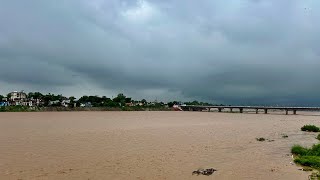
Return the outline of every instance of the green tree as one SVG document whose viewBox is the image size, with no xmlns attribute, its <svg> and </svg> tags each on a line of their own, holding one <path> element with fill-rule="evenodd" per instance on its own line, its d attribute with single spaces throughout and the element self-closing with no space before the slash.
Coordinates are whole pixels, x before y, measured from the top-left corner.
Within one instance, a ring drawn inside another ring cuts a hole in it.
<svg viewBox="0 0 320 180">
<path fill-rule="evenodd" d="M 141 102 L 143 105 L 146 105 L 147 103 L 146 99 L 142 99 Z"/>
<path fill-rule="evenodd" d="M 126 102 L 126 96 L 123 94 L 121 93 L 117 95 L 118 96 L 114 98 L 113 101 L 117 103 L 121 106 L 124 106 Z"/>
<path fill-rule="evenodd" d="M 75 99 L 77 99 L 73 96 L 71 96 L 70 98 L 69 96 L 70 104 L 69 102 L 69 107 L 74 107 Z"/>
<path fill-rule="evenodd" d="M 117 103 L 113 101 L 110 99 L 110 100 L 106 102 L 106 106 L 109 107 L 119 107 L 119 103 Z"/>
<path fill-rule="evenodd" d="M 43 99 L 44 95 L 42 93 L 38 92 L 29 92 L 28 94 L 28 98 L 39 99 Z"/>
<path fill-rule="evenodd" d="M 74 103 L 76 99 L 74 96 L 70 96 L 72 97 L 69 97 L 70 103 Z"/>
<path fill-rule="evenodd" d="M 172 102 L 168 102 L 168 106 L 171 107 L 173 107 L 173 105 L 176 105 L 180 103 L 178 101 L 174 101 Z"/>
<path fill-rule="evenodd" d="M 29 92 L 27 95 L 27 98 L 33 98 L 34 94 L 33 92 Z"/>
<path fill-rule="evenodd" d="M 132 99 L 133 98 L 127 98 L 129 97 L 125 98 L 125 103 L 131 103 Z"/>
<path fill-rule="evenodd" d="M 3 95 L 0 95 L 0 103 L 4 97 Z"/>
</svg>

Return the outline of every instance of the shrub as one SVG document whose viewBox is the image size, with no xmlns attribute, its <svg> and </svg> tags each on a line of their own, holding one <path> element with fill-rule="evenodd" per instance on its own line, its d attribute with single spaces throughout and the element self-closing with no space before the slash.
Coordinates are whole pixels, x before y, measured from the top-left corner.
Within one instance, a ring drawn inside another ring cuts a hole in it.
<svg viewBox="0 0 320 180">
<path fill-rule="evenodd" d="M 291 150 L 292 154 L 298 155 L 301 156 L 320 156 L 320 144 L 316 144 L 318 145 L 313 145 L 310 149 L 303 147 L 299 145 L 294 145 Z"/>
<path fill-rule="evenodd" d="M 293 161 L 304 166 L 307 166 L 315 168 L 320 168 L 320 157 L 318 156 L 302 156 L 298 157 Z"/>
<path fill-rule="evenodd" d="M 318 145 L 313 145 L 311 149 L 309 150 L 308 155 L 311 156 L 320 156 L 320 144 L 316 144 Z"/>
<path fill-rule="evenodd" d="M 319 135 L 315 138 L 319 140 L 320 140 L 320 134 L 318 134 Z"/>
<path fill-rule="evenodd" d="M 302 131 L 315 132 L 319 132 L 320 130 L 320 128 L 314 125 L 304 125 L 301 129 Z"/>
<path fill-rule="evenodd" d="M 291 153 L 297 155 L 303 156 L 307 155 L 309 150 L 308 149 L 303 147 L 299 145 L 294 145 L 291 150 Z"/>
</svg>

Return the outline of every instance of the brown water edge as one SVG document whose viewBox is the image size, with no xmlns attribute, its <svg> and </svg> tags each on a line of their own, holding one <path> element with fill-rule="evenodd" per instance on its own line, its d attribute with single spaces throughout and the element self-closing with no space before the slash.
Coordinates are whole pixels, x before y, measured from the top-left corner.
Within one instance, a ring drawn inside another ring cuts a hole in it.
<svg viewBox="0 0 320 180">
<path fill-rule="evenodd" d="M 291 116 L 268 114 L 211 113 L 205 112 L 44 112 L 28 113 L 0 113 L 0 179 L 119 179 L 269 179 L 307 179 L 309 172 L 298 171 L 298 166 L 290 164 L 291 160 L 290 149 L 292 145 L 297 144 L 309 146 L 319 141 L 315 139 L 316 133 L 300 132 L 301 125 L 310 124 L 320 125 L 318 116 L 313 116 L 309 113 L 302 115 Z M 211 176 L 192 176 L 192 171 L 201 168 L 212 168 L 219 169 Z M 274 142 L 262 142 L 256 141 L 257 136 L 275 140 Z M 288 138 L 282 138 L 282 134 L 288 134 Z"/>
</svg>

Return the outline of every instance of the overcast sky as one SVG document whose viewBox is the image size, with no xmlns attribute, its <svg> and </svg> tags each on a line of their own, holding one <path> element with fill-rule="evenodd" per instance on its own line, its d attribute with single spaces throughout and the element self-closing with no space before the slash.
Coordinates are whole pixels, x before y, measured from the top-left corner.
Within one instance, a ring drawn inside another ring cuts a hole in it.
<svg viewBox="0 0 320 180">
<path fill-rule="evenodd" d="M 175 99 L 184 101 L 197 99 L 202 101 L 231 104 L 320 105 L 320 0 L 314 0 L 183 0 L 68 0 L 64 1 L 36 0 L 0 0 L 0 94 L 6 94 L 10 91 L 17 90 L 49 92 L 67 95 L 104 95 L 111 97 L 121 92 L 136 99 L 161 100 Z"/>
</svg>

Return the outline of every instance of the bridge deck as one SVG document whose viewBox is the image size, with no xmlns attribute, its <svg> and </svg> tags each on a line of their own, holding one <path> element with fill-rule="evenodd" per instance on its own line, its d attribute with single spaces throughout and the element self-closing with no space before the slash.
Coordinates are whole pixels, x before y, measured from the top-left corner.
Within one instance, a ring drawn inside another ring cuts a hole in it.
<svg viewBox="0 0 320 180">
<path fill-rule="evenodd" d="M 230 109 L 231 113 L 233 110 L 234 109 L 239 109 L 240 113 L 243 113 L 243 110 L 246 109 L 252 109 L 256 110 L 257 115 L 260 109 L 264 111 L 266 115 L 268 112 L 268 110 L 282 110 L 286 111 L 286 114 L 288 114 L 288 111 L 293 111 L 293 114 L 296 114 L 297 111 L 320 111 L 320 107 L 284 107 L 266 106 L 199 106 L 187 105 L 185 106 L 181 106 L 181 108 L 185 111 L 201 111 L 206 110 L 210 111 L 212 109 L 218 109 L 219 112 L 222 112 L 222 109 Z"/>
</svg>

